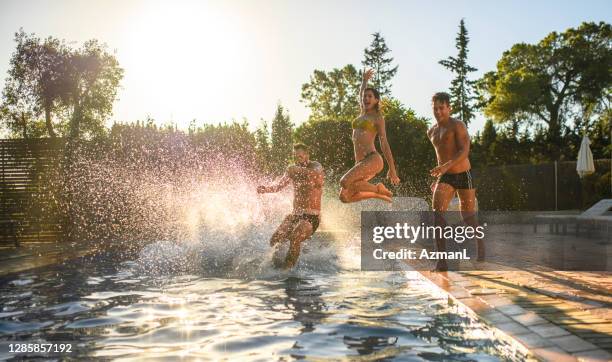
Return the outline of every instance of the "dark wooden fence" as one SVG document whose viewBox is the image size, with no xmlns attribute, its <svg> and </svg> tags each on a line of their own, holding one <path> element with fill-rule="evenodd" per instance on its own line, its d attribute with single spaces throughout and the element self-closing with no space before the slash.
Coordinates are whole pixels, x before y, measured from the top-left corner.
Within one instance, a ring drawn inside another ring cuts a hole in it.
<svg viewBox="0 0 612 362">
<path fill-rule="evenodd" d="M 66 222 L 60 210 L 59 197 L 57 190 L 62 181 L 59 172 L 65 141 L 61 139 L 6 139 L 0 141 L 0 246 L 15 245 L 26 242 L 54 242 L 61 239 Z"/>
<path fill-rule="evenodd" d="M 570 161 L 558 162 L 555 170 L 555 163 L 550 163 L 534 165 L 528 164 L 499 166 L 477 169 L 473 171 L 477 188 L 477 196 L 479 200 L 479 209 L 484 210 L 530 210 L 534 211 L 555 210 L 584 210 L 603 198 L 611 198 L 610 159 L 595 160 L 595 173 L 581 179 L 576 172 L 576 161 Z"/>
</svg>

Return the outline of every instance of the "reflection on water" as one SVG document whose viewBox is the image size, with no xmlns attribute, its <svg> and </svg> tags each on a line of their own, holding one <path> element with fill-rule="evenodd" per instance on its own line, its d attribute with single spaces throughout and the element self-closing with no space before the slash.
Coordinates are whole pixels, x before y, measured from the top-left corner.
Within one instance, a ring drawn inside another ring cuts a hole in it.
<svg viewBox="0 0 612 362">
<path fill-rule="evenodd" d="M 491 331 L 447 303 L 445 297 L 417 274 L 347 271 L 335 272 L 311 272 L 306 275 L 249 280 L 187 274 L 162 276 L 143 272 L 138 263 L 129 261 L 117 264 L 110 254 L 11 276 L 0 279 L 0 341 L 72 341 L 74 358 L 145 359 L 164 358 L 173 359 L 184 358 L 252 360 L 286 360 L 293 359 L 324 360 L 349 356 L 363 360 L 395 360 L 468 361 L 523 360 L 522 356 L 509 345 L 492 337 Z M 16 357 L 5 353 L 1 359 Z"/>
</svg>

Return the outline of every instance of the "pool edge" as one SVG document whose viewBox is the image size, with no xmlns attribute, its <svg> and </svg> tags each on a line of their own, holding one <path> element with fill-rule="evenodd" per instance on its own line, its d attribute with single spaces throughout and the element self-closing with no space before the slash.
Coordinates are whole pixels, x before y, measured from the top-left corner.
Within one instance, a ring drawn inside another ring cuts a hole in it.
<svg viewBox="0 0 612 362">
<path fill-rule="evenodd" d="M 521 346 L 527 354 L 539 360 L 559 362 L 566 361 L 610 361 L 612 357 L 608 352 L 598 347 L 555 324 L 546 320 L 534 312 L 528 311 L 507 298 L 499 295 L 485 299 L 469 292 L 468 287 L 479 287 L 473 279 L 458 272 L 440 272 L 418 271 L 418 273 L 448 295 L 455 303 L 471 313 L 491 327 L 501 335 L 514 342 L 517 346 Z M 553 338 L 548 338 L 541 335 L 536 332 L 555 329 L 563 329 L 564 333 Z"/>
</svg>

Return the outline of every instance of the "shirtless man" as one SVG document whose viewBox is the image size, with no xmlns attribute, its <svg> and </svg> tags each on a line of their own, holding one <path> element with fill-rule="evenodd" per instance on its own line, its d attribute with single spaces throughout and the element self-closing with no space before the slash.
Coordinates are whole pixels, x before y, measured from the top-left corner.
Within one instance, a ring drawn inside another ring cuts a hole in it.
<svg viewBox="0 0 612 362">
<path fill-rule="evenodd" d="M 470 139 L 465 124 L 460 120 L 451 118 L 450 97 L 448 93 L 438 92 L 432 98 L 433 112 L 437 122 L 429 129 L 427 134 L 435 149 L 438 165 L 430 171 L 431 176 L 437 177 L 436 183 L 432 186 L 433 196 L 433 209 L 436 213 L 436 224 L 445 224 L 442 213 L 446 211 L 456 191 L 460 201 L 460 208 L 463 220 L 469 225 L 474 227 L 478 226 L 475 209 L 475 189 L 471 172 L 471 165 L 468 158 L 470 147 Z M 482 239 L 477 239 L 478 255 L 478 261 L 484 260 L 484 243 Z M 446 251 L 446 241 L 442 239 L 436 239 L 436 247 L 438 251 Z M 437 261 L 436 270 L 443 271 L 448 269 L 446 260 L 441 259 Z"/>
<path fill-rule="evenodd" d="M 282 178 L 272 186 L 258 186 L 257 193 L 267 193 L 278 192 L 292 182 L 294 189 L 293 212 L 285 217 L 283 221 L 271 237 L 270 245 L 277 248 L 273 259 L 276 267 L 292 268 L 297 262 L 300 252 L 301 243 L 312 235 L 319 226 L 320 219 L 321 201 L 324 173 L 321 164 L 315 161 L 310 161 L 307 147 L 302 144 L 295 144 L 293 148 L 296 164 L 288 166 Z M 277 253 L 279 244 L 287 240 L 291 243 L 283 265 L 279 260 Z"/>
</svg>

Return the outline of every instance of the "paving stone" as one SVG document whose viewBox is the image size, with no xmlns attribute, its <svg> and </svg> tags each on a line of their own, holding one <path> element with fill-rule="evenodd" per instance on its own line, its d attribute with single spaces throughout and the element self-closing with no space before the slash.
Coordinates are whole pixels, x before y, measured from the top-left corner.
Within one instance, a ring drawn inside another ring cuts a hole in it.
<svg viewBox="0 0 612 362">
<path fill-rule="evenodd" d="M 596 350 L 578 352 L 572 354 L 576 357 L 581 361 L 588 362 L 607 362 L 612 360 L 612 355 L 609 353 L 601 349 L 594 349 Z"/>
<path fill-rule="evenodd" d="M 584 324 L 584 322 L 578 317 L 574 317 L 562 314 L 547 314 L 545 317 L 550 320 L 556 323 L 557 324 Z"/>
<path fill-rule="evenodd" d="M 575 331 L 578 333 L 589 334 L 587 333 L 606 334 L 612 334 L 612 324 L 608 323 L 600 324 L 576 323 L 578 324 L 567 324 L 566 327 L 568 330 Z"/>
<path fill-rule="evenodd" d="M 527 312 L 527 313 L 516 315 L 511 315 L 511 318 L 525 326 L 531 326 L 539 324 L 543 324 L 548 323 L 548 321 L 539 316 L 535 313 L 531 312 Z"/>
<path fill-rule="evenodd" d="M 478 298 L 474 297 L 470 297 L 468 298 L 460 299 L 461 302 L 467 307 L 478 314 L 480 314 L 486 311 L 491 310 L 490 306 L 483 302 Z"/>
<path fill-rule="evenodd" d="M 504 323 L 496 324 L 495 327 L 503 331 L 504 332 L 513 336 L 520 334 L 528 334 L 530 331 L 525 327 L 515 322 L 506 322 L 508 323 Z"/>
<path fill-rule="evenodd" d="M 478 287 L 474 288 L 470 288 L 469 290 L 472 295 L 484 296 L 485 295 L 498 295 L 499 293 L 500 292 L 496 289 L 488 288 L 483 288 Z"/>
<path fill-rule="evenodd" d="M 612 342 L 602 342 L 595 345 L 597 345 L 601 348 L 607 350 L 608 352 L 612 352 Z"/>
<path fill-rule="evenodd" d="M 528 334 L 523 334 L 512 336 L 517 340 L 531 350 L 531 349 L 543 347 L 550 347 L 554 345 L 551 342 L 534 333 L 526 333 Z"/>
<path fill-rule="evenodd" d="M 581 333 L 581 338 L 586 339 L 590 339 L 597 340 L 601 343 L 612 343 L 612 335 L 608 333 L 590 332 L 586 332 L 588 333 Z"/>
<path fill-rule="evenodd" d="M 481 297 L 486 303 L 491 305 L 496 308 L 502 306 L 507 305 L 511 305 L 513 304 L 511 300 L 505 297 L 494 295 L 486 295 Z"/>
<path fill-rule="evenodd" d="M 547 306 L 553 306 L 563 304 L 563 301 L 547 298 L 549 299 L 543 300 L 533 300 L 533 295 L 529 295 L 529 299 L 525 300 L 521 304 L 529 305 L 534 307 Z"/>
<path fill-rule="evenodd" d="M 470 280 L 468 277 L 463 275 L 456 272 L 448 272 L 447 277 L 449 280 L 456 281 L 463 281 Z"/>
<path fill-rule="evenodd" d="M 481 317 L 490 323 L 495 325 L 500 323 L 504 323 L 511 322 L 514 321 L 509 317 L 500 312 L 496 311 L 490 311 L 492 312 L 487 312 L 480 315 Z"/>
<path fill-rule="evenodd" d="M 514 316 L 512 315 L 517 315 L 526 314 L 527 312 L 525 309 L 517 305 L 503 305 L 495 308 L 507 315 Z"/>
<path fill-rule="evenodd" d="M 541 336 L 547 338 L 558 337 L 563 336 L 570 335 L 570 332 L 562 328 L 550 323 L 547 324 L 528 326 L 528 330 L 529 329 Z"/>
<path fill-rule="evenodd" d="M 596 346 L 574 335 L 565 336 L 550 338 L 550 341 L 564 350 L 570 352 L 577 352 L 591 350 L 598 348 Z"/>
<path fill-rule="evenodd" d="M 541 307 L 533 307 L 527 308 L 539 314 L 547 314 L 564 313 L 564 310 L 555 306 L 543 306 Z"/>
<path fill-rule="evenodd" d="M 465 298 L 470 298 L 471 296 L 470 294 L 465 288 L 461 287 L 452 286 L 448 288 L 447 292 L 448 292 L 456 298 L 458 299 Z"/>
<path fill-rule="evenodd" d="M 455 284 L 460 286 L 468 288 L 472 287 L 477 288 L 480 286 L 476 284 L 473 281 L 469 280 L 463 280 L 461 281 L 455 282 Z"/>
<path fill-rule="evenodd" d="M 562 272 L 536 272 L 521 271 L 503 272 L 490 270 L 442 274 L 442 280 L 433 282 L 457 293 L 461 298 L 461 302 L 473 310 L 484 320 L 515 338 L 522 335 L 526 346 L 529 338 L 533 339 L 531 349 L 539 352 L 543 359 L 554 361 L 576 361 L 577 357 L 581 359 L 592 358 L 593 362 L 600 358 L 610 358 L 604 353 L 612 353 L 612 308 L 609 307 L 612 302 L 612 295 L 608 294 L 612 287 L 612 273 Z M 548 339 L 557 346 L 548 348 L 539 347 Z M 459 292 L 461 286 L 467 293 Z M 481 304 L 493 307 L 489 310 Z M 483 303 L 479 303 L 475 299 L 480 299 Z"/>
<path fill-rule="evenodd" d="M 532 350 L 532 353 L 545 361 L 556 362 L 578 362 L 578 359 L 574 356 L 566 352 L 559 348 L 553 347 L 547 347 L 543 348 L 537 348 Z"/>
</svg>

